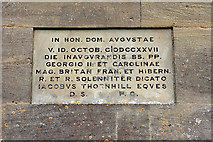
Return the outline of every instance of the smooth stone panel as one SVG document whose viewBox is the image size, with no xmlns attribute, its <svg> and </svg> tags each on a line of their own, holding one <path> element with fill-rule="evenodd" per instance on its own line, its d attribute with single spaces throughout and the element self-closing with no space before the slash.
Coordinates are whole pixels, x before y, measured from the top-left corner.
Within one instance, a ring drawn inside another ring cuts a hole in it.
<svg viewBox="0 0 213 142">
<path fill-rule="evenodd" d="M 37 104 L 71 103 L 94 104 L 102 104 L 111 103 L 111 104 L 127 102 L 131 104 L 169 104 L 174 103 L 174 93 L 173 58 L 172 35 L 171 29 L 157 29 L 153 30 L 147 29 L 118 29 L 96 30 L 82 30 L 35 30 L 34 37 L 34 43 L 32 97 L 32 103 Z M 93 65 L 88 65 L 89 62 Z"/>
</svg>

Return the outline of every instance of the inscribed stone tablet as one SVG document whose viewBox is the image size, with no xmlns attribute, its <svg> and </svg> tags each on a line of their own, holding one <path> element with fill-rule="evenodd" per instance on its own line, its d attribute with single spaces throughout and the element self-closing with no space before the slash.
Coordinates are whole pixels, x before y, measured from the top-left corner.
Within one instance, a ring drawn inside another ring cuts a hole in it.
<svg viewBox="0 0 213 142">
<path fill-rule="evenodd" d="M 101 29 L 91 30 L 87 29 L 81 30 L 82 29 L 71 30 L 34 30 L 33 78 L 32 87 L 32 104 L 51 104 L 60 103 L 64 104 L 71 103 L 94 104 L 147 104 L 167 104 L 174 103 L 174 85 L 172 35 L 172 31 L 169 29 L 107 29 L 99 30 Z"/>
</svg>

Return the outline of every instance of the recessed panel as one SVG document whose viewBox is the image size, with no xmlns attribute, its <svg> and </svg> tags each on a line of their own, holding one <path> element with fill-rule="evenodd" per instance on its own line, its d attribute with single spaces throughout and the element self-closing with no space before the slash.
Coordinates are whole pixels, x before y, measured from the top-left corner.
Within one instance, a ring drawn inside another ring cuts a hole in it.
<svg viewBox="0 0 213 142">
<path fill-rule="evenodd" d="M 78 104 L 146 104 L 169 104 L 174 102 L 174 91 L 173 62 L 172 31 L 169 29 L 113 29 L 81 30 L 79 29 L 75 30 L 72 29 L 68 30 L 35 30 L 34 35 L 33 75 L 32 92 L 32 104 L 53 104 L 58 103 L 67 104 L 71 103 Z"/>
</svg>

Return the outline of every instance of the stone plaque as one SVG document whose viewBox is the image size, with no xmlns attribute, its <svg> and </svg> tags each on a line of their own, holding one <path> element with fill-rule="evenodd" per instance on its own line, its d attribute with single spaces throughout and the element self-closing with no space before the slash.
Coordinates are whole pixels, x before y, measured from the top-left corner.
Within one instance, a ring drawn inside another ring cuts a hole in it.
<svg viewBox="0 0 213 142">
<path fill-rule="evenodd" d="M 174 103 L 174 85 L 173 62 L 172 33 L 171 29 L 87 29 L 53 30 L 39 30 L 34 30 L 34 43 L 33 66 L 32 99 L 32 104 L 56 104 L 54 103 L 66 104 L 70 103 L 75 104 L 162 104 L 169 104 Z"/>
</svg>

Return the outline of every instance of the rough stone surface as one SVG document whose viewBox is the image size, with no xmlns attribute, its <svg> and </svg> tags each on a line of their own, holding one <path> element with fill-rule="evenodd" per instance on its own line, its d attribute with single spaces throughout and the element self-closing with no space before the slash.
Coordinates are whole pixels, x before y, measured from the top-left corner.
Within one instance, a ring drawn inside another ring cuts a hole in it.
<svg viewBox="0 0 213 142">
<path fill-rule="evenodd" d="M 201 103 L 211 103 L 211 29 L 207 28 L 203 29 L 179 28 L 174 28 L 174 37 L 175 59 L 175 63 L 176 85 L 176 102 Z"/>
<path fill-rule="evenodd" d="M 2 48 L 2 53 L 3 55 L 2 60 L 4 65 L 10 65 L 14 66 L 15 65 L 26 64 L 30 64 L 32 61 L 33 43 L 33 29 L 31 28 L 3 28 L 3 32 L 2 43 L 3 41 Z"/>
<path fill-rule="evenodd" d="M 151 134 L 152 140 L 211 140 L 211 105 L 195 104 L 177 104 L 174 106 L 160 106 L 154 105 L 150 106 L 151 118 Z"/>
<path fill-rule="evenodd" d="M 78 3 L 47 3 L 43 3 L 3 3 L 3 26 L 14 26 L 21 27 L 25 26 L 30 27 L 128 27 L 140 27 L 140 2 L 113 3 L 115 2 L 109 3 L 88 3 L 84 2 Z"/>
<path fill-rule="evenodd" d="M 150 139 L 149 122 L 149 105 L 145 106 L 146 105 L 131 105 L 121 106 L 118 108 L 116 117 L 117 119 L 117 139 L 120 140 L 148 140 Z"/>
<path fill-rule="evenodd" d="M 2 126 L 2 116 L 3 112 L 2 103 L 0 103 L 0 126 Z M 2 137 L 2 127 L 0 127 L 0 140 L 4 139 Z"/>
<path fill-rule="evenodd" d="M 31 73 L 32 67 L 32 61 L 33 39 L 33 29 L 31 28 L 3 28 L 3 37 L 2 42 L 3 40 L 2 49 L 2 55 L 3 53 L 2 60 L 3 67 L 2 72 L 2 77 L 3 85 L 2 83 L 3 98 L 3 102 L 7 102 L 10 103 L 13 101 L 17 103 L 30 102 L 31 94 L 31 81 L 32 77 Z"/>
<path fill-rule="evenodd" d="M 13 103 L 11 102 L 20 103 L 25 103 L 30 102 L 31 94 L 31 79 L 32 81 L 31 72 L 32 68 L 28 65 L 21 65 L 17 66 L 17 65 L 12 66 L 4 65 L 2 71 L 2 82 L 3 80 L 2 87 L 2 99 L 3 103 Z"/>
<path fill-rule="evenodd" d="M 189 2 L 190 3 L 183 2 L 185 3 L 175 2 L 169 2 L 165 3 L 161 2 L 156 2 L 148 3 L 150 2 L 146 2 L 141 4 L 141 26 L 144 27 L 172 27 L 176 26 L 181 27 L 211 27 L 211 3 L 195 3 Z"/>
<path fill-rule="evenodd" d="M 87 105 L 33 105 L 28 104 L 24 105 L 5 105 L 3 111 L 5 112 L 3 115 L 3 139 L 8 140 L 70 140 L 96 140 L 115 139 L 115 127 L 116 122 L 115 113 L 112 106 L 102 105 L 103 106 Z"/>
</svg>

